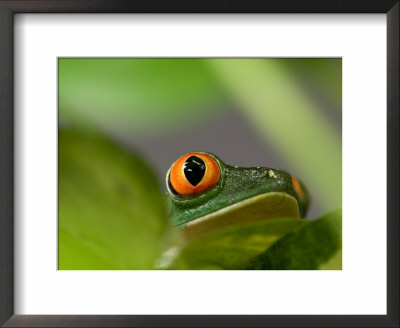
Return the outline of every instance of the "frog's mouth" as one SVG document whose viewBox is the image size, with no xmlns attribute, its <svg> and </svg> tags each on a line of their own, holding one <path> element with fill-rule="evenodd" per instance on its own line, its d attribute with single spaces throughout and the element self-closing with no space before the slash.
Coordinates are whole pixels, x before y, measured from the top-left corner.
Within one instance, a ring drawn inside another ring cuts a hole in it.
<svg viewBox="0 0 400 328">
<path fill-rule="evenodd" d="M 274 218 L 293 217 L 300 217 L 299 209 L 297 201 L 294 197 L 284 192 L 269 192 L 248 198 L 231 205 L 227 206 L 208 214 L 194 219 L 184 225 L 179 226 L 182 230 L 188 239 L 192 239 L 204 234 L 221 229 L 228 226 L 241 223 L 261 221 Z"/>
</svg>

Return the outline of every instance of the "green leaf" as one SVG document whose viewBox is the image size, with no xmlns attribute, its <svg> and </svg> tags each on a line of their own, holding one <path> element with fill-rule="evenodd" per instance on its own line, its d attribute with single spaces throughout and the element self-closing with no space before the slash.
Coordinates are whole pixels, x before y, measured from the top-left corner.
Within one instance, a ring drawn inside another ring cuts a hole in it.
<svg viewBox="0 0 400 328">
<path fill-rule="evenodd" d="M 216 59 L 207 61 L 224 84 L 227 90 L 237 103 L 238 107 L 251 123 L 267 145 L 274 145 L 288 165 L 285 169 L 307 182 L 314 198 L 324 207 L 329 209 L 336 208 L 341 205 L 342 176 L 342 165 L 341 136 L 331 123 L 328 117 L 324 116 L 315 98 L 305 92 L 302 86 L 285 65 L 286 59 Z M 340 74 L 340 67 L 335 68 Z"/>
<path fill-rule="evenodd" d="M 208 119 L 224 108 L 219 105 L 225 101 L 221 87 L 202 59 L 189 58 L 59 58 L 59 111 L 61 119 L 81 126 L 93 126 L 115 133 L 129 133 L 133 135 L 140 135 L 168 130 L 183 126 L 188 123 L 197 123 L 202 120 Z"/>
<path fill-rule="evenodd" d="M 175 269 L 244 269 L 248 266 L 250 262 L 262 253 L 269 247 L 288 232 L 301 225 L 306 221 L 298 218 L 281 218 L 279 219 L 272 219 L 260 222 L 235 225 L 196 239 L 183 248 L 170 268 Z"/>
<path fill-rule="evenodd" d="M 59 236 L 58 254 L 60 270 L 78 269 L 151 269 L 154 261 L 161 253 L 163 236 L 167 225 L 167 221 L 163 198 L 156 179 L 149 167 L 137 156 L 121 149 L 110 141 L 94 133 L 84 133 L 79 131 L 60 129 L 59 134 L 59 178 L 58 182 L 59 192 L 59 218 L 58 222 Z"/>
<path fill-rule="evenodd" d="M 281 62 L 299 81 L 299 83 L 305 83 L 316 92 L 317 92 L 325 99 L 334 105 L 333 107 L 339 110 L 342 108 L 342 58 L 285 58 L 285 60 L 281 60 Z"/>
<path fill-rule="evenodd" d="M 308 222 L 289 233 L 277 242 L 248 266 L 249 269 L 284 270 L 305 270 L 320 269 L 341 270 L 341 256 L 342 234 L 341 211 L 340 209 L 322 216 L 318 219 Z"/>
</svg>

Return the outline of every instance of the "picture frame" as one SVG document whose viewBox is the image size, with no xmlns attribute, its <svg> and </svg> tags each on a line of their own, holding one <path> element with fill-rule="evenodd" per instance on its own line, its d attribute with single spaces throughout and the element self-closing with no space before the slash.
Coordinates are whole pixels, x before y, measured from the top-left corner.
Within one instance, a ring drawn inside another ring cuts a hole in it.
<svg viewBox="0 0 400 328">
<path fill-rule="evenodd" d="M 0 254 L 0 323 L 7 327 L 50 327 L 57 326 L 80 327 L 107 327 L 111 326 L 126 327 L 159 326 L 194 327 L 200 326 L 293 327 L 307 326 L 312 327 L 344 326 L 361 327 L 399 327 L 399 288 L 398 284 L 399 244 L 399 177 L 398 173 L 399 161 L 399 14 L 399 0 L 380 0 L 351 0 L 344 2 L 333 0 L 314 0 L 305 2 L 296 0 L 272 1 L 237 0 L 226 2 L 205 1 L 189 3 L 178 0 L 166 2 L 161 0 L 135 1 L 96 0 L 92 1 L 13 1 L 0 1 L 0 91 Z M 218 315 L 207 316 L 197 315 L 131 315 L 14 315 L 14 265 L 13 256 L 14 240 L 13 235 L 14 203 L 14 153 L 13 69 L 13 29 L 14 15 L 19 13 L 213 13 L 385 13 L 387 18 L 387 203 L 387 315 L 240 315 L 236 316 Z"/>
</svg>

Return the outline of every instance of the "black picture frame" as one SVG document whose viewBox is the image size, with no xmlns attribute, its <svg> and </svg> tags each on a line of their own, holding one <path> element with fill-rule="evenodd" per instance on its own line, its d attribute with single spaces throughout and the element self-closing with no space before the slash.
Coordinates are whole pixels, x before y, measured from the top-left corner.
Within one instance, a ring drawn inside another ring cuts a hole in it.
<svg viewBox="0 0 400 328">
<path fill-rule="evenodd" d="M 6 327 L 143 327 L 157 326 L 194 327 L 201 326 L 262 327 L 399 327 L 399 161 L 399 1 L 393 0 L 224 0 L 219 1 L 211 0 L 194 1 L 178 0 L 94 0 L 90 1 L 68 0 L 32 0 L 24 1 L 14 0 L 0 1 L 0 323 Z M 14 178 L 14 122 L 13 99 L 13 39 L 14 17 L 15 13 L 385 13 L 387 18 L 387 253 L 387 315 L 263 315 L 235 316 L 215 315 L 209 316 L 167 315 L 131 315 L 14 315 L 13 304 L 14 277 L 13 264 Z"/>
</svg>

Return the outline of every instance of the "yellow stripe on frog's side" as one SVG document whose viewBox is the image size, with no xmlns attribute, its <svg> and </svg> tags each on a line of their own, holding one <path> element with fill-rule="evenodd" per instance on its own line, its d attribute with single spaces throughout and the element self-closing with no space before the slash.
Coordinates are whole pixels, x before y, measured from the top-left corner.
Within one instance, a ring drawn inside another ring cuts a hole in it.
<svg viewBox="0 0 400 328">
<path fill-rule="evenodd" d="M 293 196 L 283 192 L 268 192 L 244 200 L 188 222 L 182 230 L 188 240 L 193 239 L 201 235 L 235 224 L 260 221 L 268 219 L 284 217 L 300 217 L 299 209 L 297 201 Z"/>
</svg>

